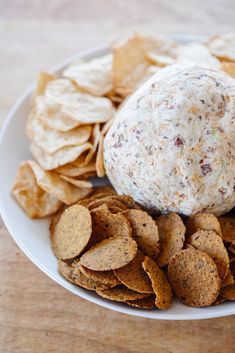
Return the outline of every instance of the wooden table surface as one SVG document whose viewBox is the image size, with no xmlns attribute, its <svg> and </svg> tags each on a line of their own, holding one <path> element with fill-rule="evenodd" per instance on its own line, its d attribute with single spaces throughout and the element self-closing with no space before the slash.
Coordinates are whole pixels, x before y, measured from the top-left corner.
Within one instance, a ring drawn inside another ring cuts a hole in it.
<svg viewBox="0 0 235 353">
<path fill-rule="evenodd" d="M 172 353 L 210 353 L 226 353 L 235 351 L 235 337 L 234 332 L 235 316 L 211 320 L 170 322 L 131 317 L 99 307 L 73 295 L 52 281 L 30 262 L 14 243 L 0 218 L 0 352 L 9 353 L 55 352 L 60 353 Z M 225 33 L 234 29 L 235 17 L 235 0 L 205 0 L 201 1 L 183 0 L 77 0 L 59 0 L 55 1 L 43 0 L 0 0 L 0 42 L 1 46 L 0 63 L 0 123 L 23 90 L 31 83 L 38 71 L 49 68 L 76 52 L 129 33 L 134 29 L 149 29 L 157 33 L 169 34 L 182 33 L 206 35 L 216 33 Z"/>
</svg>

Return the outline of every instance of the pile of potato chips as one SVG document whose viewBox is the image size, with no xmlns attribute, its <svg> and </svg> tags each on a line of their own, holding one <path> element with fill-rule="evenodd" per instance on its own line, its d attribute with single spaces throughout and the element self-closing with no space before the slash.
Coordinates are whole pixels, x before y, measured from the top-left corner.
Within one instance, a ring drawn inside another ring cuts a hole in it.
<svg viewBox="0 0 235 353">
<path fill-rule="evenodd" d="M 235 218 L 223 217 L 218 218 L 211 214 L 200 214 L 192 216 L 184 223 L 180 216 L 174 213 L 159 216 L 155 219 L 146 212 L 129 196 L 115 194 L 111 187 L 107 186 L 95 189 L 89 197 L 61 210 L 53 217 L 50 227 L 51 242 L 54 253 L 58 259 L 58 269 L 67 280 L 76 285 L 95 292 L 100 296 L 110 300 L 122 302 L 134 307 L 146 309 L 166 309 L 170 307 L 174 293 L 184 304 L 195 307 L 202 307 L 219 304 L 227 300 L 235 300 L 235 286 L 234 282 L 235 268 Z"/>
<path fill-rule="evenodd" d="M 50 74 L 43 73 L 39 75 L 33 98 L 32 107 L 27 121 L 26 132 L 30 142 L 30 149 L 36 161 L 25 161 L 20 165 L 12 191 L 15 198 L 29 216 L 34 218 L 47 216 L 57 211 L 63 204 L 70 205 L 83 198 L 92 192 L 92 185 L 87 179 L 92 176 L 104 177 L 105 173 L 103 158 L 103 148 L 104 138 L 114 118 L 115 112 L 133 92 L 152 75 L 168 65 L 177 64 L 185 65 L 191 63 L 219 68 L 235 78 L 235 35 L 231 34 L 209 38 L 206 43 L 200 43 L 180 44 L 170 39 L 135 33 L 134 35 L 114 45 L 110 54 L 86 62 L 79 60 L 68 67 L 63 71 L 60 77 Z"/>
</svg>

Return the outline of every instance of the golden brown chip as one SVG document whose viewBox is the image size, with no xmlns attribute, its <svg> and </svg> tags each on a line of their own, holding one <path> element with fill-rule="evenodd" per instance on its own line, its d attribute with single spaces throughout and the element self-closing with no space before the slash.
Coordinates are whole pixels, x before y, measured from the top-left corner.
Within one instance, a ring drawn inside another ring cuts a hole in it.
<svg viewBox="0 0 235 353">
<path fill-rule="evenodd" d="M 232 285 L 234 284 L 234 280 L 233 276 L 231 272 L 231 271 L 230 269 L 227 275 L 224 279 L 221 284 L 221 288 L 224 287 L 229 286 L 227 285 Z"/>
<path fill-rule="evenodd" d="M 159 238 L 158 229 L 154 221 L 151 216 L 149 216 L 146 212 L 139 210 L 131 209 L 124 212 L 125 218 L 126 216 L 131 225 L 132 229 L 132 234 L 142 252 L 147 255 L 155 259 L 159 253 L 160 248 L 159 243 Z"/>
<path fill-rule="evenodd" d="M 151 309 L 156 308 L 155 303 L 155 296 L 153 295 L 151 295 L 145 298 L 139 299 L 138 299 L 131 301 L 126 301 L 126 302 L 129 306 L 136 307 L 142 309 Z"/>
<path fill-rule="evenodd" d="M 80 167 L 75 166 L 72 164 L 70 164 L 70 163 L 60 167 L 56 168 L 56 172 L 57 172 L 60 174 L 70 177 L 83 177 L 88 174 L 86 173 L 91 173 L 94 175 L 96 175 L 96 167 L 94 162 L 92 162 L 86 166 Z"/>
<path fill-rule="evenodd" d="M 98 281 L 104 284 L 108 287 L 111 288 L 121 284 L 121 283 L 118 278 L 114 275 L 113 271 L 93 271 L 79 264 L 79 268 L 80 270 L 86 277 L 96 281 Z"/>
<path fill-rule="evenodd" d="M 135 256 L 137 252 L 137 245 L 135 241 L 130 237 L 118 237 L 114 239 L 106 239 L 95 245 L 82 256 L 80 260 L 82 265 L 92 270 L 97 271 L 101 271 L 114 270 L 118 268 L 122 267 L 129 263 Z"/>
<path fill-rule="evenodd" d="M 222 288 L 220 293 L 223 298 L 227 300 L 235 300 L 235 285 L 233 284 L 234 285 L 227 286 L 223 288 Z"/>
<path fill-rule="evenodd" d="M 87 155 L 85 159 L 85 160 L 84 164 L 86 165 L 91 162 L 92 159 L 97 159 L 97 149 L 98 149 L 101 136 L 100 128 L 100 124 L 95 124 L 93 127 L 91 143 L 92 143 L 92 146 Z M 96 169 L 97 169 L 97 165 L 96 164 Z M 97 164 L 96 162 L 94 163 Z M 76 162 L 75 163 L 76 165 Z"/>
<path fill-rule="evenodd" d="M 109 130 L 113 123 L 114 119 L 113 117 L 112 119 L 111 119 L 105 123 L 101 131 L 101 133 L 104 137 L 106 134 Z"/>
<path fill-rule="evenodd" d="M 231 77 L 235 78 L 235 62 L 225 62 L 225 61 L 221 63 L 221 70 L 225 72 L 231 76 Z"/>
<path fill-rule="evenodd" d="M 52 170 L 69 163 L 74 161 L 75 160 L 82 154 L 86 151 L 90 149 L 92 146 L 89 142 L 82 144 L 84 145 L 74 146 L 68 146 L 61 149 L 51 154 L 44 152 L 39 146 L 32 142 L 30 146 L 30 149 L 33 155 L 38 162 L 44 170 Z"/>
<path fill-rule="evenodd" d="M 206 44 L 207 44 L 212 54 L 218 58 L 223 61 L 235 61 L 235 33 L 231 32 L 223 35 L 216 35 L 209 38 Z"/>
<path fill-rule="evenodd" d="M 192 245 L 197 249 L 202 251 L 206 253 L 213 259 L 217 266 L 219 275 L 222 280 L 227 276 L 229 268 L 229 259 L 227 251 L 220 236 L 214 231 L 199 230 L 188 238 L 188 242 Z"/>
<path fill-rule="evenodd" d="M 170 214 L 160 216 L 156 219 L 156 223 L 158 228 L 160 243 L 160 253 L 157 258 L 157 262 L 160 267 L 167 265 L 171 257 L 181 250 L 184 246 L 185 234 L 185 227 L 181 218 L 175 213 L 168 213 Z"/>
<path fill-rule="evenodd" d="M 52 171 L 44 171 L 36 162 L 32 161 L 28 161 L 29 164 L 33 172 L 36 179 L 37 184 L 45 191 L 53 195 L 58 199 L 68 205 L 72 204 L 81 199 L 87 196 L 91 191 L 91 189 L 85 188 L 79 188 L 66 181 L 62 180 L 58 174 Z"/>
<path fill-rule="evenodd" d="M 91 236 L 92 230 L 91 216 L 89 212 L 85 207 L 78 205 L 73 205 L 64 211 L 55 227 L 54 234 L 52 238 L 52 247 L 55 254 L 58 258 L 63 259 L 69 259 L 77 256 L 81 253 L 88 243 Z"/>
<path fill-rule="evenodd" d="M 229 217 L 220 217 L 218 218 L 221 228 L 223 241 L 226 242 L 230 243 L 234 241 L 235 241 L 235 218 Z"/>
<path fill-rule="evenodd" d="M 155 304 L 159 309 L 166 309 L 170 307 L 172 300 L 173 295 L 172 294 L 172 290 L 167 278 L 163 271 L 160 269 L 154 260 L 147 256 L 143 260 L 142 265 L 144 270 L 150 278 L 153 290 L 156 295 Z"/>
<path fill-rule="evenodd" d="M 34 218 L 39 218 L 47 216 L 52 214 L 58 211 L 62 206 L 62 202 L 54 194 L 50 194 L 46 192 L 40 187 L 38 185 L 31 167 L 27 161 L 21 163 L 18 169 L 12 189 L 12 194 L 19 204 L 22 207 L 29 217 Z"/>
<path fill-rule="evenodd" d="M 78 87 L 83 90 L 93 95 L 98 96 L 102 96 L 108 94 L 112 89 L 112 56 L 111 54 L 96 58 L 88 62 L 80 63 L 77 65 L 72 65 L 65 69 L 63 73 L 63 76 L 68 78 L 75 82 Z"/>
<path fill-rule="evenodd" d="M 180 300 L 187 305 L 195 307 L 202 307 L 211 305 L 216 299 L 220 290 L 220 280 L 216 264 L 209 255 L 199 250 L 191 248 L 182 250 L 170 259 L 168 267 L 168 277 L 175 293 Z"/>
<path fill-rule="evenodd" d="M 104 290 L 96 290 L 97 294 L 106 299 L 108 299 L 114 301 L 118 301 L 123 302 L 135 300 L 143 298 L 147 296 L 148 296 L 148 294 L 135 292 L 129 289 L 124 286 L 121 285 L 110 289 Z"/>
<path fill-rule="evenodd" d="M 111 100 L 105 97 L 97 97 L 84 93 L 78 92 L 70 92 L 57 97 L 49 96 L 39 96 L 36 98 L 34 108 L 36 113 L 44 123 L 46 125 L 52 129 L 65 132 L 73 129 L 81 125 L 100 123 L 104 123 L 111 119 L 115 111 Z"/>
<path fill-rule="evenodd" d="M 105 175 L 104 161 L 103 154 L 103 149 L 104 139 L 103 135 L 100 135 L 98 150 L 96 158 L 96 168 L 97 176 L 100 177 L 104 177 Z"/>
<path fill-rule="evenodd" d="M 34 95 L 37 96 L 44 94 L 46 87 L 49 81 L 56 80 L 57 77 L 55 75 L 44 72 L 40 72 L 38 76 L 36 86 Z"/>
<path fill-rule="evenodd" d="M 124 238 L 131 237 L 132 233 L 132 230 L 128 221 L 124 215 L 120 214 L 112 214 L 106 205 L 103 205 L 91 211 L 92 223 L 92 227 L 93 231 L 92 234 L 92 238 L 99 239 L 102 235 L 102 239 L 121 237 Z"/>
<path fill-rule="evenodd" d="M 83 188 L 87 189 L 86 188 L 90 189 L 92 188 L 92 183 L 86 180 L 81 180 L 65 176 L 61 175 L 60 178 L 70 183 L 78 188 Z M 93 190 L 90 190 L 90 191 L 91 192 Z"/>
<path fill-rule="evenodd" d="M 191 235 L 199 230 L 210 230 L 214 231 L 218 234 L 221 235 L 221 229 L 220 224 L 218 220 L 213 214 L 200 213 L 195 215 L 190 216 L 186 224 L 187 234 L 187 235 Z"/>
<path fill-rule="evenodd" d="M 26 129 L 27 137 L 35 143 L 45 152 L 50 154 L 54 153 L 62 148 L 81 145 L 85 143 L 89 140 L 91 133 L 92 129 L 90 125 L 86 125 L 78 127 L 72 130 L 64 132 L 58 131 L 47 126 L 44 123 L 36 113 L 34 107 L 29 116 L 27 123 Z"/>
<path fill-rule="evenodd" d="M 125 266 L 121 268 L 114 270 L 114 272 L 117 277 L 122 283 L 124 285 L 130 289 L 141 293 L 153 293 L 153 288 L 152 290 L 151 282 L 149 278 L 145 272 L 142 267 L 142 262 L 144 261 L 144 257 L 143 253 L 139 250 L 138 250 L 137 254 L 131 262 Z"/>
</svg>

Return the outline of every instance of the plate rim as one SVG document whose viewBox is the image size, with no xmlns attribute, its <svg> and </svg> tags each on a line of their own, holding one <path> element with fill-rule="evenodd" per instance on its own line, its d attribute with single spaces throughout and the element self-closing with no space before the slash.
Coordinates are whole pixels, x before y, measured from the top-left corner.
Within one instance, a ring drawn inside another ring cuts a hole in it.
<svg viewBox="0 0 235 353">
<path fill-rule="evenodd" d="M 9 233 L 15 242 L 22 251 L 29 259 L 30 261 L 55 282 L 74 294 L 90 302 L 111 310 L 132 316 L 162 320 L 197 320 L 221 317 L 229 316 L 235 314 L 235 302 L 234 304 L 234 308 L 224 308 L 224 306 L 220 312 L 215 311 L 205 312 L 203 314 L 203 308 L 199 309 L 195 308 L 195 313 L 183 314 L 171 314 L 166 311 L 150 311 L 128 307 L 126 307 L 122 304 L 111 302 L 99 297 L 92 296 L 83 289 L 79 288 L 79 293 L 77 287 L 69 285 L 71 283 L 65 282 L 62 278 L 55 277 L 52 272 L 39 262 L 35 256 L 30 253 L 27 248 L 15 235 L 8 215 L 5 209 L 4 202 L 0 196 L 0 212 L 3 221 Z M 47 71 L 53 73 L 58 73 L 67 65 L 77 58 L 86 58 L 90 56 L 101 55 L 102 52 L 107 52 L 110 48 L 110 43 L 105 43 L 79 52 L 67 58 L 63 61 Z M 0 149 L 4 135 L 7 130 L 9 125 L 20 106 L 24 103 L 24 101 L 32 92 L 35 86 L 33 82 L 20 96 L 7 115 L 0 129 Z M 167 37 L 183 42 L 203 41 L 206 37 L 198 36 L 176 34 Z"/>
</svg>

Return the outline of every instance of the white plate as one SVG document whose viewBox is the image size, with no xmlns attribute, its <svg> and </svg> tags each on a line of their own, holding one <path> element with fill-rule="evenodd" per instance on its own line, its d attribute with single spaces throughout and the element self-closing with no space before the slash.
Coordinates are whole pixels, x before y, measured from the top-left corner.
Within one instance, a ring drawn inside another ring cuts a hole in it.
<svg viewBox="0 0 235 353">
<path fill-rule="evenodd" d="M 30 99 L 33 86 L 31 86 L 22 96 L 10 112 L 1 131 L 0 140 L 0 211 L 3 219 L 10 233 L 15 241 L 21 249 L 29 258 L 34 263 L 45 273 L 55 281 L 76 295 L 102 306 L 116 311 L 131 315 L 155 319 L 174 320 L 201 319 L 218 317 L 230 315 L 235 313 L 235 303 L 232 302 L 213 307 L 198 309 L 185 306 L 175 300 L 171 308 L 165 311 L 155 310 L 142 310 L 129 307 L 125 305 L 108 301 L 99 297 L 95 294 L 72 284 L 65 280 L 58 272 L 56 259 L 53 254 L 51 248 L 48 233 L 48 220 L 30 220 L 17 204 L 10 194 L 10 189 L 18 167 L 21 161 L 31 157 L 29 150 L 29 143 L 25 134 L 25 124 L 30 108 Z M 78 58 L 84 58 L 88 60 L 95 57 L 100 56 L 108 52 L 108 45 L 103 45 L 98 47 L 76 55 L 56 67 L 52 72 L 59 72 L 72 61 Z M 192 41 L 202 39 L 199 37 L 177 36 L 175 38 L 182 42 Z"/>
</svg>

